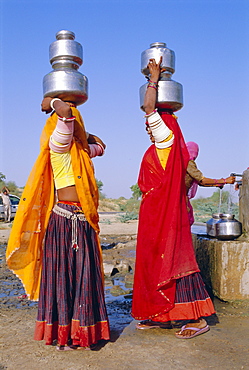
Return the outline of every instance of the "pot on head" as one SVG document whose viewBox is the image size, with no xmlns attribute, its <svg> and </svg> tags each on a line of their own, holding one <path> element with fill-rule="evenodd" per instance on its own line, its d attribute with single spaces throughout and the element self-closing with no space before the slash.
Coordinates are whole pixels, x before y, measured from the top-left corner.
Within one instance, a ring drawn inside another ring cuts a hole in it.
<svg viewBox="0 0 249 370">
<path fill-rule="evenodd" d="M 181 84 L 173 80 L 165 73 L 158 82 L 158 84 L 156 106 L 158 108 L 170 110 L 174 112 L 180 110 L 183 106 L 183 88 Z M 148 84 L 148 82 L 140 87 L 140 108 L 143 109 L 144 99 Z"/>
<path fill-rule="evenodd" d="M 83 62 L 83 52 L 81 44 L 80 44 L 74 40 L 75 36 L 73 32 L 65 30 L 57 32 L 56 36 L 57 40 L 50 45 L 49 52 L 50 63 L 51 63 L 53 69 L 51 72 L 44 76 L 43 83 L 43 91 L 44 97 L 57 97 L 65 101 L 73 102 L 77 105 L 83 104 L 88 98 L 88 82 L 87 77 L 80 73 L 78 69 Z"/>
<path fill-rule="evenodd" d="M 142 52 L 141 57 L 141 71 L 144 75 L 149 76 L 149 70 L 148 66 L 149 60 L 153 58 L 158 63 L 160 59 L 161 55 L 162 56 L 162 60 L 161 67 L 163 68 L 172 75 L 175 71 L 175 55 L 174 51 L 171 50 L 166 47 L 166 43 L 160 42 L 156 42 L 151 44 L 150 43 L 150 48 Z"/>
<path fill-rule="evenodd" d="M 181 84 L 171 79 L 172 74 L 175 72 L 175 53 L 171 50 L 167 48 L 165 43 L 160 42 L 156 42 L 151 44 L 149 49 L 145 50 L 141 55 L 141 71 L 146 77 L 148 80 L 150 77 L 149 68 L 147 67 L 150 59 L 154 58 L 158 63 L 162 55 L 161 67 L 166 70 L 160 74 L 158 84 L 156 106 L 157 108 L 164 109 L 172 111 L 176 111 L 180 110 L 183 106 L 183 88 Z M 140 106 L 142 110 L 143 108 L 144 98 L 147 87 L 147 83 L 140 87 Z"/>
</svg>

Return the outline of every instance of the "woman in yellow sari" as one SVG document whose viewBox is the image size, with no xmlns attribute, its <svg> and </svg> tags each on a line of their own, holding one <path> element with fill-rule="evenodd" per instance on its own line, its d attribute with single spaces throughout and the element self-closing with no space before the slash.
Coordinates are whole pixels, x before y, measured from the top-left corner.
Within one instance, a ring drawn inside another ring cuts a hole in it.
<svg viewBox="0 0 249 370">
<path fill-rule="evenodd" d="M 74 104 L 48 97 L 43 99 L 42 106 L 42 111 L 52 113 L 46 123 L 41 136 L 41 151 L 31 172 L 23 193 L 14 222 L 7 249 L 6 255 L 8 265 L 22 281 L 29 299 L 37 300 L 39 296 L 38 312 L 34 340 L 45 340 L 47 344 L 51 344 L 56 340 L 58 350 L 71 350 L 83 348 L 89 349 L 101 339 L 109 340 L 109 326 L 104 299 L 102 264 L 100 245 L 98 235 L 99 231 L 97 210 L 98 204 L 98 194 L 91 157 L 103 154 L 105 146 L 101 140 L 94 136 L 86 133 L 81 115 Z"/>
</svg>

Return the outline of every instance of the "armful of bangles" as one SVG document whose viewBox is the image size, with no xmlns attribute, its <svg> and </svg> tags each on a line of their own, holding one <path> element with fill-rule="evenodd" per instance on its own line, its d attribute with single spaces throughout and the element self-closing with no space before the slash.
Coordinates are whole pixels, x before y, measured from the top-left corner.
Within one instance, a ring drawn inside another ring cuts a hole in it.
<svg viewBox="0 0 249 370">
<path fill-rule="evenodd" d="M 198 184 L 201 186 L 208 187 L 219 187 L 221 190 L 225 184 L 234 184 L 235 180 L 235 178 L 234 176 L 230 176 L 226 178 L 216 179 L 205 178 L 205 177 L 201 180 L 200 180 Z"/>
</svg>

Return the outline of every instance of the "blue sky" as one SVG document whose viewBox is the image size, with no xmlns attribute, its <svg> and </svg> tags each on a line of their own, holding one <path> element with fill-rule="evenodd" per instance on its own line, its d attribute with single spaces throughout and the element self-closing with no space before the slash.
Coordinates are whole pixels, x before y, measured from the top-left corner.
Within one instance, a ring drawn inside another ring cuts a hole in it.
<svg viewBox="0 0 249 370">
<path fill-rule="evenodd" d="M 107 144 L 105 157 L 94 159 L 96 177 L 104 183 L 103 191 L 108 197 L 131 196 L 130 186 L 136 183 L 141 159 L 149 144 L 149 139 L 145 133 L 143 113 L 139 107 L 139 89 L 146 81 L 140 70 L 141 53 L 153 42 L 164 42 L 176 53 L 176 71 L 172 78 L 183 85 L 184 107 L 176 113 L 186 141 L 195 141 L 201 146 L 197 164 L 206 177 L 217 178 L 228 176 L 232 172 L 242 173 L 249 165 L 249 126 L 248 122 L 249 104 L 249 1 L 233 0 L 176 0 L 172 1 L 142 0 L 91 1 L 1 0 L 0 81 L 1 110 L 0 115 L 0 172 L 6 175 L 8 181 L 15 181 L 17 185 L 23 186 L 39 152 L 39 137 L 47 116 L 39 110 L 42 97 L 42 82 L 44 75 L 51 71 L 48 52 L 50 43 L 55 41 L 55 35 L 60 29 L 72 30 L 83 47 L 83 64 L 79 70 L 89 79 L 89 100 L 78 108 L 84 119 L 87 130 L 100 136 Z M 212 193 L 213 189 L 199 189 L 198 195 L 207 196 Z"/>
</svg>

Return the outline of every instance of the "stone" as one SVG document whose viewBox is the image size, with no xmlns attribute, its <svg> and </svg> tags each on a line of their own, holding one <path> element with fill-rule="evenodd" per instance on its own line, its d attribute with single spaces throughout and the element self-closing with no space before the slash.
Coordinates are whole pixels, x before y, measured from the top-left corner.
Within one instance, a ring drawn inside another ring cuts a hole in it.
<svg viewBox="0 0 249 370">
<path fill-rule="evenodd" d="M 199 265 L 203 279 L 208 288 L 212 291 L 215 296 L 225 301 L 240 300 L 249 299 L 249 242 L 237 240 L 229 241 L 220 241 L 216 239 L 201 238 L 196 235 L 193 237 L 197 261 Z"/>
<path fill-rule="evenodd" d="M 126 244 L 122 243 L 117 243 L 114 248 L 115 249 L 123 249 L 124 248 Z"/>
<path fill-rule="evenodd" d="M 115 266 L 118 270 L 118 271 L 123 273 L 130 272 L 132 269 L 128 262 L 129 261 L 122 260 Z"/>
<path fill-rule="evenodd" d="M 114 268 L 114 264 L 110 263 L 103 262 L 105 263 L 103 263 L 104 275 L 107 276 L 111 276 L 112 273 Z"/>
<path fill-rule="evenodd" d="M 242 224 L 243 232 L 248 238 L 249 234 L 249 169 L 248 169 L 243 172 L 242 181 L 242 186 L 240 186 L 239 195 L 239 220 Z"/>
</svg>

